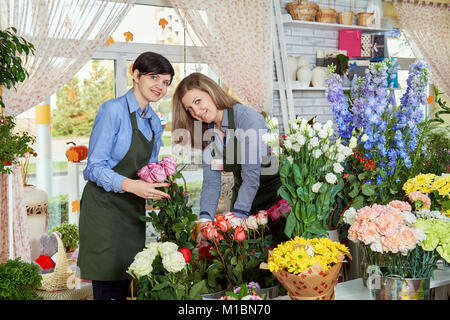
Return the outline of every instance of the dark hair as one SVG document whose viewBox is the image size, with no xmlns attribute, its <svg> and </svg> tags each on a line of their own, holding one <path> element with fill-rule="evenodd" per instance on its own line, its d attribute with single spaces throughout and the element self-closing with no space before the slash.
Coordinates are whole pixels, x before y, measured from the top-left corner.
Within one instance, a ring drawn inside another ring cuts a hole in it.
<svg viewBox="0 0 450 320">
<path fill-rule="evenodd" d="M 133 64 L 132 71 L 138 70 L 140 74 L 167 74 L 171 75 L 171 83 L 175 73 L 173 68 L 171 64 L 168 59 L 161 55 L 157 53 L 148 51 L 143 53 L 138 56 Z"/>
</svg>

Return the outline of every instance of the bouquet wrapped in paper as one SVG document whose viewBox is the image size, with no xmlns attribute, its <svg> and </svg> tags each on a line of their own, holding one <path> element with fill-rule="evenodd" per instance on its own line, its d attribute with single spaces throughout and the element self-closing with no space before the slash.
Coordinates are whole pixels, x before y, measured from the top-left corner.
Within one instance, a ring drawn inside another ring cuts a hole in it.
<svg viewBox="0 0 450 320">
<path fill-rule="evenodd" d="M 320 238 L 308 239 L 297 237 L 280 244 L 272 251 L 269 254 L 268 263 L 260 265 L 263 269 L 268 268 L 286 289 L 291 299 L 296 300 L 334 300 L 334 288 L 337 282 L 339 274 L 342 264 L 347 256 L 351 259 L 349 249 L 344 245 L 326 238 Z"/>
</svg>

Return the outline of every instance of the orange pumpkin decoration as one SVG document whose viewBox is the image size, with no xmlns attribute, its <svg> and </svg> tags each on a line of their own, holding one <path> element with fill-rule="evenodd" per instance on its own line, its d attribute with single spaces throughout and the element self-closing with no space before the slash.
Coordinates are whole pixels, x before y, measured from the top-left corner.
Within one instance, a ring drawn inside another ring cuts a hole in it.
<svg viewBox="0 0 450 320">
<path fill-rule="evenodd" d="M 88 147 L 84 145 L 77 145 L 73 142 L 67 142 L 67 144 L 73 144 L 65 153 L 68 160 L 68 161 L 73 162 L 78 162 L 82 161 L 86 159 L 88 155 Z"/>
</svg>

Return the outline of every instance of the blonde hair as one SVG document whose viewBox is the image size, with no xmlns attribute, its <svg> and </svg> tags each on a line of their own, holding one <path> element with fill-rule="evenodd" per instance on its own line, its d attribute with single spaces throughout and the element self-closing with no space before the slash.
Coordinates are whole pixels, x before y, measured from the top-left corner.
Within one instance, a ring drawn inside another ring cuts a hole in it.
<svg viewBox="0 0 450 320">
<path fill-rule="evenodd" d="M 191 147 L 196 147 L 194 144 L 194 122 L 195 120 L 183 106 L 182 99 L 189 90 L 197 89 L 209 94 L 211 98 L 218 110 L 230 109 L 239 102 L 226 93 L 214 80 L 200 73 L 192 73 L 183 79 L 178 85 L 172 97 L 172 112 L 173 116 L 172 129 L 172 133 L 178 129 L 184 129 L 189 131 L 191 139 Z M 203 150 L 209 142 L 203 140 L 203 134 L 208 128 L 208 123 L 202 123 L 202 148 Z M 180 137 L 177 141 L 175 137 L 173 143 L 181 143 L 182 139 Z"/>
</svg>

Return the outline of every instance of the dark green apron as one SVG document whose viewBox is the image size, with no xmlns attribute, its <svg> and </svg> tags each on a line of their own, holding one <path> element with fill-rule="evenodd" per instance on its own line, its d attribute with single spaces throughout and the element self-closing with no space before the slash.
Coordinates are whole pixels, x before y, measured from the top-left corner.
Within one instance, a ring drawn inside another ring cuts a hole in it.
<svg viewBox="0 0 450 320">
<path fill-rule="evenodd" d="M 145 215 L 145 199 L 128 192 L 122 193 L 108 192 L 90 180 L 86 185 L 82 194 L 79 224 L 80 241 L 78 263 L 82 279 L 102 281 L 110 281 L 125 280 L 131 277 L 125 272 L 133 261 L 136 254 L 144 248 L 146 224 L 138 218 Z M 155 134 L 149 121 L 153 136 L 149 142 L 138 128 L 136 118 L 136 111 L 130 114 L 133 132 L 130 148 L 124 158 L 112 169 L 119 174 L 131 179 L 138 179 L 137 172 L 148 163 L 152 153 L 155 138 Z"/>
<path fill-rule="evenodd" d="M 241 164 L 238 163 L 239 153 L 240 148 L 238 139 L 234 133 L 236 129 L 234 119 L 234 113 L 232 108 L 228 109 L 228 123 L 231 134 L 230 138 L 234 140 L 233 146 L 233 150 L 227 150 L 225 145 L 224 147 L 223 158 L 223 170 L 226 172 L 233 172 L 234 179 L 234 183 L 231 202 L 231 210 L 233 207 L 238 195 L 239 190 L 242 184 L 241 169 Z M 266 210 L 278 202 L 281 198 L 277 193 L 277 192 L 281 185 L 281 182 L 278 170 L 274 175 L 261 175 L 259 188 L 253 201 L 250 212 L 252 214 L 256 214 L 261 210 Z M 262 163 L 261 166 L 262 168 L 270 166 L 270 162 L 266 164 Z M 230 163 L 226 162 L 230 157 L 234 158 Z"/>
</svg>

